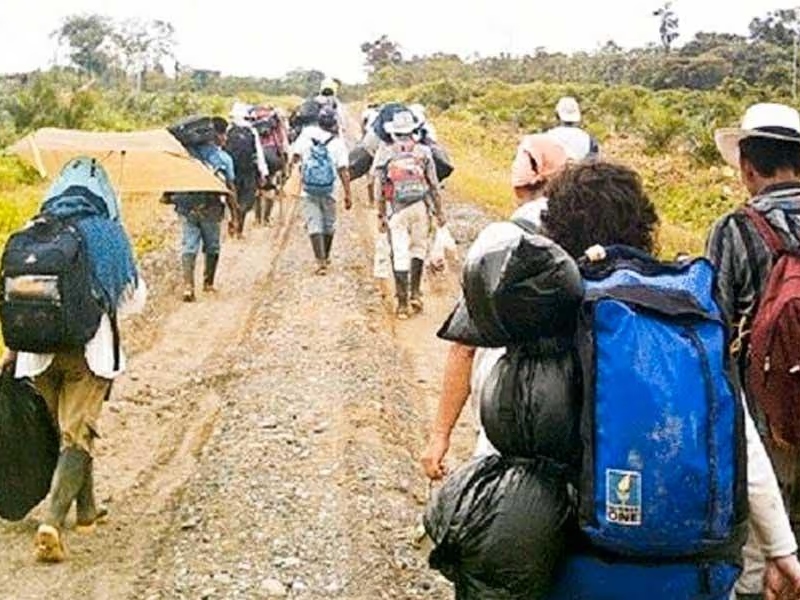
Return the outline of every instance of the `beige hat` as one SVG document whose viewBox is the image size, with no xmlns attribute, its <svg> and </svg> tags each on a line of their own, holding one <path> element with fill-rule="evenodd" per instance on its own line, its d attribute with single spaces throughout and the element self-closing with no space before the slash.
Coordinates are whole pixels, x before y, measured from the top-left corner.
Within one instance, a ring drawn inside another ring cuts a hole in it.
<svg viewBox="0 0 800 600">
<path fill-rule="evenodd" d="M 384 125 L 384 130 L 391 135 L 409 135 L 419 128 L 419 124 L 411 111 L 401 111 L 394 114 L 392 121 L 388 122 Z"/>
<path fill-rule="evenodd" d="M 715 131 L 715 138 L 716 144 L 723 158 L 730 165 L 739 168 L 740 154 L 739 144 L 742 140 L 753 137 L 796 142 L 800 145 L 800 113 L 795 109 L 786 105 L 773 103 L 762 103 L 751 106 L 746 112 L 740 128 L 725 128 Z"/>
<path fill-rule="evenodd" d="M 564 123 L 579 123 L 582 117 L 579 105 L 576 99 L 568 96 L 560 99 L 556 107 L 556 112 L 560 120 Z"/>
</svg>

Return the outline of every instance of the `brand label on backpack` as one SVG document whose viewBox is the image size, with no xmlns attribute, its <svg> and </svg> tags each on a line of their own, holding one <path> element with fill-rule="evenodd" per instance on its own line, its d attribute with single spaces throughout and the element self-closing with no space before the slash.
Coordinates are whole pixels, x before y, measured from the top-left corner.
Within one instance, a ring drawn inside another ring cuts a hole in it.
<svg viewBox="0 0 800 600">
<path fill-rule="evenodd" d="M 606 474 L 606 518 L 609 523 L 625 526 L 642 526 L 642 480 L 640 472 L 623 470 L 607 469 Z"/>
</svg>

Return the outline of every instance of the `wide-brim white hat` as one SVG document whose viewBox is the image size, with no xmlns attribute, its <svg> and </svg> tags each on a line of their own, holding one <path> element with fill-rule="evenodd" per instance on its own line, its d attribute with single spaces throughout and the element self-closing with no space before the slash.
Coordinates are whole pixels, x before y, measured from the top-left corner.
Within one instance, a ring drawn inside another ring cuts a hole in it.
<svg viewBox="0 0 800 600">
<path fill-rule="evenodd" d="M 786 105 L 773 103 L 762 103 L 751 106 L 746 112 L 740 128 L 723 128 L 715 131 L 715 139 L 717 147 L 726 163 L 736 168 L 740 167 L 740 142 L 745 139 L 755 137 L 800 143 L 800 113 L 795 109 Z"/>
<path fill-rule="evenodd" d="M 419 124 L 412 113 L 409 111 L 402 111 L 394 114 L 392 121 L 385 123 L 384 129 L 388 134 L 403 135 L 408 135 L 414 132 L 419 126 Z"/>
<path fill-rule="evenodd" d="M 562 97 L 559 101 L 556 107 L 556 113 L 560 120 L 565 123 L 572 123 L 576 124 L 581 122 L 582 117 L 580 107 L 577 101 L 574 97 Z"/>
</svg>

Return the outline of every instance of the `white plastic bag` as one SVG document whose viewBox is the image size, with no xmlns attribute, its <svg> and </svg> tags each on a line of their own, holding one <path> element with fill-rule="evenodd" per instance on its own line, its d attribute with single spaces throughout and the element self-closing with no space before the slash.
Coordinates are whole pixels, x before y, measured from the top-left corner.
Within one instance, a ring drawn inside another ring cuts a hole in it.
<svg viewBox="0 0 800 600">
<path fill-rule="evenodd" d="M 457 252 L 457 248 L 456 243 L 450 232 L 448 227 L 446 226 L 437 228 L 429 257 L 429 263 L 432 268 L 437 271 L 442 271 L 446 267 L 446 258 L 454 258 Z"/>
<path fill-rule="evenodd" d="M 373 276 L 377 279 L 389 279 L 392 274 L 391 250 L 387 234 L 383 233 L 379 233 L 375 241 Z"/>
</svg>

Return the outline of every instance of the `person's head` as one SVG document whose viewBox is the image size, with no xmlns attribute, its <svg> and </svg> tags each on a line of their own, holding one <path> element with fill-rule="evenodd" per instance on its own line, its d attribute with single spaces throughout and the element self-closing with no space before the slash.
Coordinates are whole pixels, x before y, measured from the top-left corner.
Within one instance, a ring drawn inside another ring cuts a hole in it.
<svg viewBox="0 0 800 600">
<path fill-rule="evenodd" d="M 792 107 L 779 104 L 764 103 L 751 106 L 745 115 L 740 129 L 719 129 L 715 135 L 718 148 L 726 162 L 740 170 L 741 178 L 745 186 L 752 195 L 756 195 L 770 184 L 796 180 L 800 179 L 800 113 Z"/>
<path fill-rule="evenodd" d="M 329 107 L 325 107 L 320 110 L 318 122 L 320 128 L 331 133 L 338 133 L 338 123 L 336 111 Z"/>
<path fill-rule="evenodd" d="M 563 97 L 558 101 L 556 108 L 556 113 L 560 122 L 569 125 L 578 125 L 581 121 L 581 111 L 577 101 L 574 97 L 569 96 Z"/>
<path fill-rule="evenodd" d="M 332 78 L 327 78 L 322 81 L 320 88 L 320 95 L 325 96 L 335 96 L 338 90 L 338 86 L 336 80 Z"/>
<path fill-rule="evenodd" d="M 518 147 L 511 171 L 511 181 L 518 204 L 523 204 L 543 196 L 545 187 L 550 178 L 567 165 L 568 159 L 567 155 L 562 146 L 545 134 L 527 135 L 521 141 Z"/>
<path fill-rule="evenodd" d="M 655 207 L 645 192 L 640 176 L 630 168 L 605 162 L 589 162 L 570 165 L 557 174 L 546 186 L 545 193 L 548 198 L 548 209 L 543 216 L 543 223 L 548 236 L 556 242 L 575 258 L 582 256 L 586 250 L 595 245 L 627 245 L 649 253 L 654 253 L 659 221 Z"/>
<path fill-rule="evenodd" d="M 221 117 L 213 117 L 212 122 L 215 134 L 215 141 L 218 146 L 223 147 L 225 146 L 227 139 L 228 121 Z"/>
<path fill-rule="evenodd" d="M 387 122 L 384 126 L 385 131 L 395 140 L 410 138 L 420 125 L 416 120 L 412 112 L 406 110 L 395 113 L 391 121 Z"/>
</svg>

